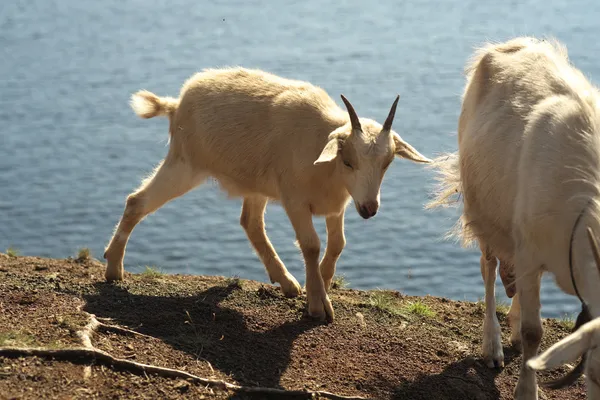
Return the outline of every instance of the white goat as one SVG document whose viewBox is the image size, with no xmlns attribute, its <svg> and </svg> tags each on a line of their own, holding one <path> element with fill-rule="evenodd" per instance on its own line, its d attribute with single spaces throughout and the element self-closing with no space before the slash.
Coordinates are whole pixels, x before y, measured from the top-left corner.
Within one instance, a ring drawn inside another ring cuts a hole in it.
<svg viewBox="0 0 600 400">
<path fill-rule="evenodd" d="M 372 120 L 358 117 L 351 104 L 342 96 L 348 112 L 343 112 L 323 89 L 302 81 L 286 79 L 258 70 L 232 68 L 228 69 L 207 69 L 191 77 L 182 87 L 179 99 L 157 96 L 147 91 L 140 91 L 132 96 L 132 108 L 141 117 L 169 116 L 170 141 L 168 154 L 149 179 L 127 198 L 125 211 L 103 256 L 107 259 L 106 280 L 123 280 L 123 260 L 126 244 L 133 229 L 143 218 L 171 200 L 186 193 L 210 177 L 217 180 L 230 197 L 244 197 L 240 221 L 252 245 L 265 266 L 271 281 L 279 283 L 285 296 L 298 296 L 302 288 L 285 267 L 266 235 L 264 224 L 264 212 L 268 200 L 280 201 L 292 223 L 306 266 L 306 290 L 310 316 L 333 321 L 334 312 L 327 294 L 335 271 L 335 265 L 345 245 L 343 220 L 346 207 L 352 197 L 359 214 L 366 219 L 375 215 L 379 207 L 381 182 L 394 155 L 427 164 L 428 160 L 391 129 L 398 101 L 397 97 L 383 126 Z M 312 215 L 325 216 L 328 236 L 325 254 L 319 264 L 320 242 L 312 222 Z"/>
<path fill-rule="evenodd" d="M 513 332 L 512 339 L 514 343 L 522 342 L 523 362 L 515 394 L 516 399 L 537 399 L 538 390 L 534 371 L 527 367 L 526 362 L 537 354 L 543 331 L 540 314 L 540 282 L 543 271 L 552 272 L 560 289 L 570 294 L 580 294 L 592 317 L 600 316 L 600 291 L 596 289 L 600 281 L 590 248 L 585 240 L 585 225 L 600 230 L 600 113 L 598 109 L 599 93 L 569 61 L 566 50 L 559 43 L 521 37 L 503 43 L 486 45 L 477 52 L 467 68 L 467 79 L 458 126 L 458 154 L 438 158 L 434 164 L 440 174 L 441 186 L 437 197 L 427 207 L 449 204 L 450 197 L 457 193 L 462 194 L 464 209 L 457 230 L 465 245 L 476 239 L 482 252 L 481 267 L 485 283 L 486 315 L 484 325 L 483 354 L 489 365 L 504 365 L 499 325 L 495 315 L 494 290 L 497 264 L 494 256 L 514 267 L 516 288 L 509 316 Z M 600 357 L 587 363 L 588 373 L 599 371 Z M 568 256 L 573 251 L 572 263 Z"/>
</svg>

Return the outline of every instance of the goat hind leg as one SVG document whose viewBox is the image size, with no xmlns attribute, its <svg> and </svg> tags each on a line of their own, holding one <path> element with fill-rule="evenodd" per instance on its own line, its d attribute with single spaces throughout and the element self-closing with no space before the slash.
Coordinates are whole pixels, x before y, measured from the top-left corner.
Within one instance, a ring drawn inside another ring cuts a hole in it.
<svg viewBox="0 0 600 400">
<path fill-rule="evenodd" d="M 108 261 L 105 275 L 106 281 L 122 280 L 124 276 L 123 259 L 128 240 L 134 228 L 144 217 L 153 212 L 169 201 L 184 194 L 198 185 L 207 177 L 206 173 L 193 171 L 190 166 L 180 161 L 174 161 L 168 157 L 161 162 L 150 177 L 144 181 L 138 189 L 127 197 L 125 210 L 105 251 L 104 258 Z"/>
<path fill-rule="evenodd" d="M 267 197 L 255 196 L 244 198 L 240 220 L 240 224 L 244 229 L 249 240 L 259 256 L 266 268 L 270 279 L 272 283 L 279 283 L 285 296 L 290 297 L 296 297 L 301 293 L 302 289 L 298 282 L 294 277 L 286 268 L 276 252 L 265 231 L 264 214 L 267 203 Z"/>
<path fill-rule="evenodd" d="M 520 321 L 520 307 L 518 294 L 516 292 L 516 282 L 515 269 L 513 264 L 500 259 L 499 264 L 500 276 L 505 289 L 506 294 L 511 300 L 511 305 L 507 316 L 511 327 L 511 336 L 510 341 L 512 346 L 519 351 L 521 350 Z"/>
<path fill-rule="evenodd" d="M 483 328 L 484 332 L 482 349 L 484 361 L 489 368 L 500 368 L 504 366 L 504 356 L 501 338 L 501 328 L 496 313 L 495 288 L 497 269 L 497 259 L 486 246 L 481 245 L 481 256 L 480 260 L 481 272 L 484 281 L 485 289 L 485 314 Z"/>
<path fill-rule="evenodd" d="M 510 309 L 508 313 L 508 317 L 509 323 L 511 327 L 511 339 L 510 337 L 511 344 L 516 350 L 520 351 L 522 350 L 521 339 L 520 318 L 521 320 L 520 311 L 520 305 L 519 298 L 518 294 L 514 294 L 516 295 L 511 299 L 511 304 Z"/>
</svg>

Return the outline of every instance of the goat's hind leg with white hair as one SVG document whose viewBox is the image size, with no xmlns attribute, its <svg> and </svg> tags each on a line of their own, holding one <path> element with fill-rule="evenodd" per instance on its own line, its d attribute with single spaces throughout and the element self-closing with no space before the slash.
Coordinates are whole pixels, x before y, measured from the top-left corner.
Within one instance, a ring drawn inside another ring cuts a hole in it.
<svg viewBox="0 0 600 400">
<path fill-rule="evenodd" d="M 480 260 L 481 272 L 485 288 L 485 314 L 483 328 L 482 354 L 485 364 L 491 368 L 499 368 L 504 367 L 504 356 L 501 333 L 501 328 L 496 313 L 497 309 L 495 291 L 495 286 L 497 271 L 499 269 L 501 278 L 506 294 L 511 300 L 511 305 L 507 316 L 511 327 L 511 343 L 517 350 L 521 350 L 520 331 L 520 308 L 516 292 L 514 270 L 513 265 L 502 260 L 498 260 L 491 249 L 484 245 L 480 244 L 481 255 Z"/>
</svg>

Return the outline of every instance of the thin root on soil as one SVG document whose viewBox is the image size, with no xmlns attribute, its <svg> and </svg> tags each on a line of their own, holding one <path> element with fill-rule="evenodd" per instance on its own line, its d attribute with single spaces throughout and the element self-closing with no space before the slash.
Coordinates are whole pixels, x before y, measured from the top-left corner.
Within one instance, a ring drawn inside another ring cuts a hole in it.
<svg viewBox="0 0 600 400">
<path fill-rule="evenodd" d="M 302 397 L 309 399 L 318 398 L 326 398 L 334 400 L 364 400 L 364 397 L 356 396 L 345 396 L 323 391 L 295 390 L 289 390 L 273 388 L 235 385 L 221 380 L 213 380 L 194 375 L 185 371 L 141 363 L 115 357 L 108 353 L 93 346 L 91 339 L 94 333 L 101 330 L 130 335 L 138 335 L 146 337 L 152 337 L 128 329 L 112 325 L 108 325 L 98 321 L 95 315 L 87 313 L 89 317 L 89 321 L 82 330 L 76 333 L 84 347 L 59 349 L 37 348 L 0 347 L 0 356 L 9 357 L 39 357 L 59 359 L 69 361 L 86 361 L 90 363 L 99 363 L 120 370 L 140 375 L 151 373 L 164 377 L 185 379 L 209 387 L 236 392 L 285 396 Z M 84 370 L 84 378 L 91 376 L 91 368 L 88 364 Z"/>
</svg>

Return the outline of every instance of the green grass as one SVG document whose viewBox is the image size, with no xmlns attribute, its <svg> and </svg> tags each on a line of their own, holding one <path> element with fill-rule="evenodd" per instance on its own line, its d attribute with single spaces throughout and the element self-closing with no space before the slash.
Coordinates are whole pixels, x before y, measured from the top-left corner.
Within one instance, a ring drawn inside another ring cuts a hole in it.
<svg viewBox="0 0 600 400">
<path fill-rule="evenodd" d="M 36 340 L 34 336 L 29 334 L 18 331 L 10 331 L 6 332 L 0 332 L 0 347 L 5 346 L 12 346 L 25 347 L 30 346 L 36 343 Z"/>
<path fill-rule="evenodd" d="M 430 317 L 434 317 L 435 313 L 429 306 L 424 303 L 420 301 L 416 301 L 414 302 L 410 302 L 403 307 L 403 311 L 408 314 L 411 314 L 419 316 Z"/>
<path fill-rule="evenodd" d="M 227 286 L 229 287 L 229 286 L 237 289 L 241 289 L 243 288 L 241 279 L 236 275 L 226 279 Z"/>
<path fill-rule="evenodd" d="M 432 317 L 436 314 L 429 306 L 419 300 L 411 302 L 403 302 L 396 297 L 392 292 L 380 290 L 375 290 L 370 294 L 369 303 L 372 307 L 382 310 L 394 315 L 407 317 L 411 315 L 421 317 Z"/>
<path fill-rule="evenodd" d="M 496 312 L 502 314 L 507 315 L 510 309 L 510 303 L 504 301 L 497 298 L 496 299 Z M 480 308 L 483 313 L 485 313 L 485 302 L 484 298 L 479 298 L 475 304 Z"/>
<path fill-rule="evenodd" d="M 89 248 L 85 247 L 84 247 L 80 249 L 79 249 L 77 257 L 78 260 L 89 260 L 91 257 L 91 251 Z"/>
<path fill-rule="evenodd" d="M 145 278 L 156 278 L 160 277 L 164 275 L 164 272 L 160 269 L 156 267 L 152 266 L 145 266 L 145 270 L 140 273 L 141 276 Z"/>
<path fill-rule="evenodd" d="M 505 315 L 508 314 L 508 313 L 510 309 L 510 303 L 508 303 L 504 301 L 496 299 L 496 311 L 500 313 Z"/>
<path fill-rule="evenodd" d="M 566 314 L 556 320 L 559 324 L 559 325 L 568 330 L 572 330 L 573 329 L 575 324 L 575 320 L 570 316 Z"/>
<path fill-rule="evenodd" d="M 16 257 L 20 255 L 20 251 L 17 249 L 11 246 L 6 251 L 7 255 L 11 257 Z"/>
<path fill-rule="evenodd" d="M 386 291 L 380 290 L 375 290 L 370 294 L 369 299 L 369 304 L 373 307 L 380 310 L 386 311 L 394 315 L 398 315 L 402 314 L 402 310 L 398 302 L 396 297 L 391 293 Z"/>
<path fill-rule="evenodd" d="M 55 322 L 62 328 L 67 330 L 73 334 L 84 327 L 85 322 L 75 316 L 71 315 L 60 315 L 55 317 Z"/>
<path fill-rule="evenodd" d="M 349 283 L 349 282 L 343 274 L 339 274 L 341 275 L 334 276 L 331 286 L 332 289 L 343 289 L 348 287 Z"/>
</svg>

